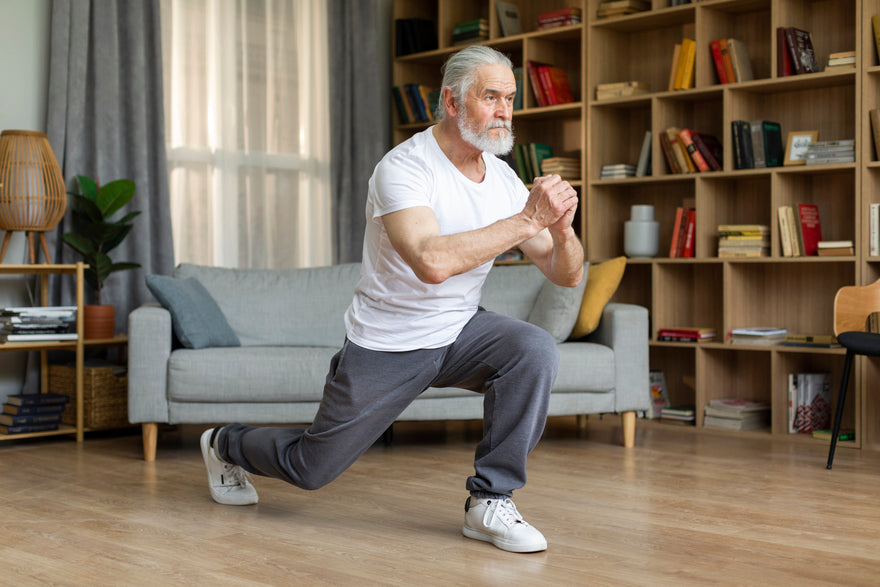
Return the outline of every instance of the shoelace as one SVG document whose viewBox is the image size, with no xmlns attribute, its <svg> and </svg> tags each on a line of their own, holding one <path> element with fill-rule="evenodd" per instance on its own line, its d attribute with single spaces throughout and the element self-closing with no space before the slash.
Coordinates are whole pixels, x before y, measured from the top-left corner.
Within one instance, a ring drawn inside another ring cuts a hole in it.
<svg viewBox="0 0 880 587">
<path fill-rule="evenodd" d="M 224 465 L 224 472 L 221 480 L 223 486 L 238 486 L 243 487 L 247 485 L 249 479 L 249 475 L 242 467 L 233 465 L 228 463 Z M 228 480 L 232 482 L 227 482 Z"/>
<path fill-rule="evenodd" d="M 485 513 L 483 522 L 486 527 L 490 526 L 495 518 L 499 519 L 505 526 L 510 527 L 517 523 L 528 525 L 522 517 L 511 500 L 507 499 L 501 500 L 496 499 L 489 503 Z"/>
</svg>

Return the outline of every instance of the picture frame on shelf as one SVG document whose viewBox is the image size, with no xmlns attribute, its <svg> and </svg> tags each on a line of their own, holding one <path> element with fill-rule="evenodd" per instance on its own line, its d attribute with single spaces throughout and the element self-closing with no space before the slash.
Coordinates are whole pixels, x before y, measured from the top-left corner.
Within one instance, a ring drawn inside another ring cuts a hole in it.
<svg viewBox="0 0 880 587">
<path fill-rule="evenodd" d="M 784 162 L 784 166 L 799 165 L 804 165 L 806 162 L 806 153 L 810 144 L 818 140 L 818 131 L 797 131 L 788 133 Z"/>
</svg>

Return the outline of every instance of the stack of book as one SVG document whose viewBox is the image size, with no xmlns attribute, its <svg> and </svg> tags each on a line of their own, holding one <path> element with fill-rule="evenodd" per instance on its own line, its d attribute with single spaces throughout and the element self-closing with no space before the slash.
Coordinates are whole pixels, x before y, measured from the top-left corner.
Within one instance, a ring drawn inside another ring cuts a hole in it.
<svg viewBox="0 0 880 587">
<path fill-rule="evenodd" d="M 806 165 L 818 165 L 844 163 L 850 163 L 855 161 L 855 147 L 854 140 L 850 139 L 841 140 L 821 141 L 811 142 L 806 151 Z"/>
<path fill-rule="evenodd" d="M 769 426 L 770 407 L 768 403 L 729 398 L 711 400 L 704 408 L 704 427 L 709 428 L 732 430 L 746 430 L 760 428 Z"/>
<path fill-rule="evenodd" d="M 662 422 L 669 423 L 691 425 L 695 425 L 696 411 L 693 406 L 671 406 L 661 408 L 660 418 Z"/>
<path fill-rule="evenodd" d="M 718 248 L 718 258 L 725 258 L 764 257 L 770 254 L 770 234 L 769 227 L 765 225 L 733 224 L 727 224 L 718 226 L 719 243 Z"/>
<path fill-rule="evenodd" d="M 685 128 L 671 127 L 660 133 L 659 138 L 670 173 L 692 173 L 710 171 L 718 171 L 722 170 L 723 152 L 721 144 L 714 135 Z"/>
<path fill-rule="evenodd" d="M 0 342 L 60 341 L 65 340 L 76 340 L 76 306 L 59 306 L 55 307 L 11 307 L 0 310 Z"/>
<path fill-rule="evenodd" d="M 582 12 L 580 8 L 576 7 L 569 7 L 561 9 L 544 12 L 539 14 L 536 25 L 536 30 L 542 30 L 579 24 L 582 22 Z"/>
<path fill-rule="evenodd" d="M 602 100 L 644 94 L 650 92 L 650 88 L 647 83 L 638 81 L 624 81 L 611 83 L 597 84 L 596 89 L 596 100 Z"/>
<path fill-rule="evenodd" d="M 631 164 L 621 163 L 616 164 L 609 164 L 603 165 L 600 171 L 600 179 L 618 179 L 630 177 L 635 177 L 636 173 L 636 166 Z"/>
<path fill-rule="evenodd" d="M 619 16 L 650 10 L 651 6 L 650 0 L 604 0 L 599 2 L 597 13 L 597 19 Z"/>
<path fill-rule="evenodd" d="M 825 240 L 817 242 L 817 252 L 818 256 L 849 256 L 854 255 L 854 244 L 852 240 L 824 241 Z"/>
<path fill-rule="evenodd" d="M 64 411 L 70 398 L 66 395 L 47 393 L 43 394 L 25 394 L 8 396 L 7 402 L 3 404 L 3 412 L 0 416 L 0 434 L 20 434 L 34 432 L 57 430 L 61 422 Z"/>
<path fill-rule="evenodd" d="M 543 174 L 556 174 L 564 179 L 575 180 L 581 179 L 581 163 L 580 158 L 572 157 L 548 157 L 542 161 L 541 169 Z"/>
<path fill-rule="evenodd" d="M 710 42 L 710 48 L 719 82 L 723 84 L 753 80 L 754 78 L 746 44 L 742 41 L 734 38 L 722 38 Z"/>
<path fill-rule="evenodd" d="M 453 25 L 452 36 L 452 45 L 467 44 L 489 39 L 489 23 L 487 19 L 483 18 L 477 18 L 458 22 Z"/>
<path fill-rule="evenodd" d="M 729 333 L 728 340 L 734 344 L 757 344 L 768 345 L 784 343 L 787 332 L 786 328 L 774 327 L 745 327 L 732 329 Z"/>
<path fill-rule="evenodd" d="M 833 71 L 845 68 L 850 68 L 855 67 L 855 51 L 847 51 L 843 52 L 830 53 L 825 68 L 825 71 Z"/>
<path fill-rule="evenodd" d="M 785 149 L 782 140 L 781 125 L 773 121 L 759 120 L 753 121 L 735 120 L 731 122 L 734 150 L 734 163 L 736 169 L 747 169 L 784 166 Z"/>
<path fill-rule="evenodd" d="M 529 60 L 526 65 L 535 100 L 538 106 L 548 106 L 571 103 L 575 102 L 566 71 L 547 63 Z"/>
<path fill-rule="evenodd" d="M 831 373 L 789 373 L 788 378 L 788 429 L 789 433 L 809 434 L 817 430 L 827 429 L 831 422 Z"/>
<path fill-rule="evenodd" d="M 662 328 L 658 330 L 658 340 L 672 342 L 703 342 L 710 341 L 716 338 L 716 332 L 714 328 L 708 327 L 674 327 L 672 328 Z"/>
</svg>

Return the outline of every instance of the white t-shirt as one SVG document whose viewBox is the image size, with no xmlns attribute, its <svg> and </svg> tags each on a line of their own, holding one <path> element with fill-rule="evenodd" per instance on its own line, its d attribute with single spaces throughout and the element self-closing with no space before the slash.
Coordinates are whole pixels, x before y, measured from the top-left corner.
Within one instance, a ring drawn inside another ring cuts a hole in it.
<svg viewBox="0 0 880 587">
<path fill-rule="evenodd" d="M 528 196 L 528 190 L 509 166 L 492 154 L 483 153 L 486 170 L 484 181 L 476 183 L 465 177 L 446 157 L 429 128 L 392 149 L 377 165 L 370 180 L 366 209 L 367 222 L 361 275 L 352 302 L 345 315 L 347 335 L 352 342 L 368 349 L 383 351 L 403 351 L 426 348 L 438 348 L 452 343 L 475 312 L 480 301 L 481 289 L 492 263 L 487 263 L 466 273 L 454 276 L 439 284 L 427 284 L 419 280 L 412 270 L 392 247 L 382 221 L 382 215 L 412 207 L 427 206 L 433 210 L 443 235 L 454 234 L 484 227 L 522 211 Z"/>
</svg>

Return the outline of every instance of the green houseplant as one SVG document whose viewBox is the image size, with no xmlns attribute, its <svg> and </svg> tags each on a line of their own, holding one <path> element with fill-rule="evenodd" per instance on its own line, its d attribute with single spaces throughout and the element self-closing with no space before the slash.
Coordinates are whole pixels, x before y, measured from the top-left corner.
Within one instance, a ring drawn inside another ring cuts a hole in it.
<svg viewBox="0 0 880 587">
<path fill-rule="evenodd" d="M 84 272 L 85 281 L 94 290 L 96 305 L 87 305 L 84 310 L 86 338 L 109 338 L 113 336 L 113 306 L 102 305 L 101 294 L 105 282 L 112 273 L 140 267 L 139 263 L 127 262 L 114 262 L 108 254 L 121 243 L 132 229 L 132 221 L 141 211 L 131 211 L 115 221 L 110 218 L 133 199 L 136 187 L 133 181 L 124 179 L 112 181 L 102 186 L 88 176 L 78 175 L 77 179 L 80 193 L 69 192 L 73 199 L 72 216 L 72 230 L 62 235 L 64 242 L 78 252 L 88 266 Z M 89 319 L 101 313 L 104 329 L 96 331 Z M 109 333 L 106 328 L 109 320 Z"/>
</svg>

